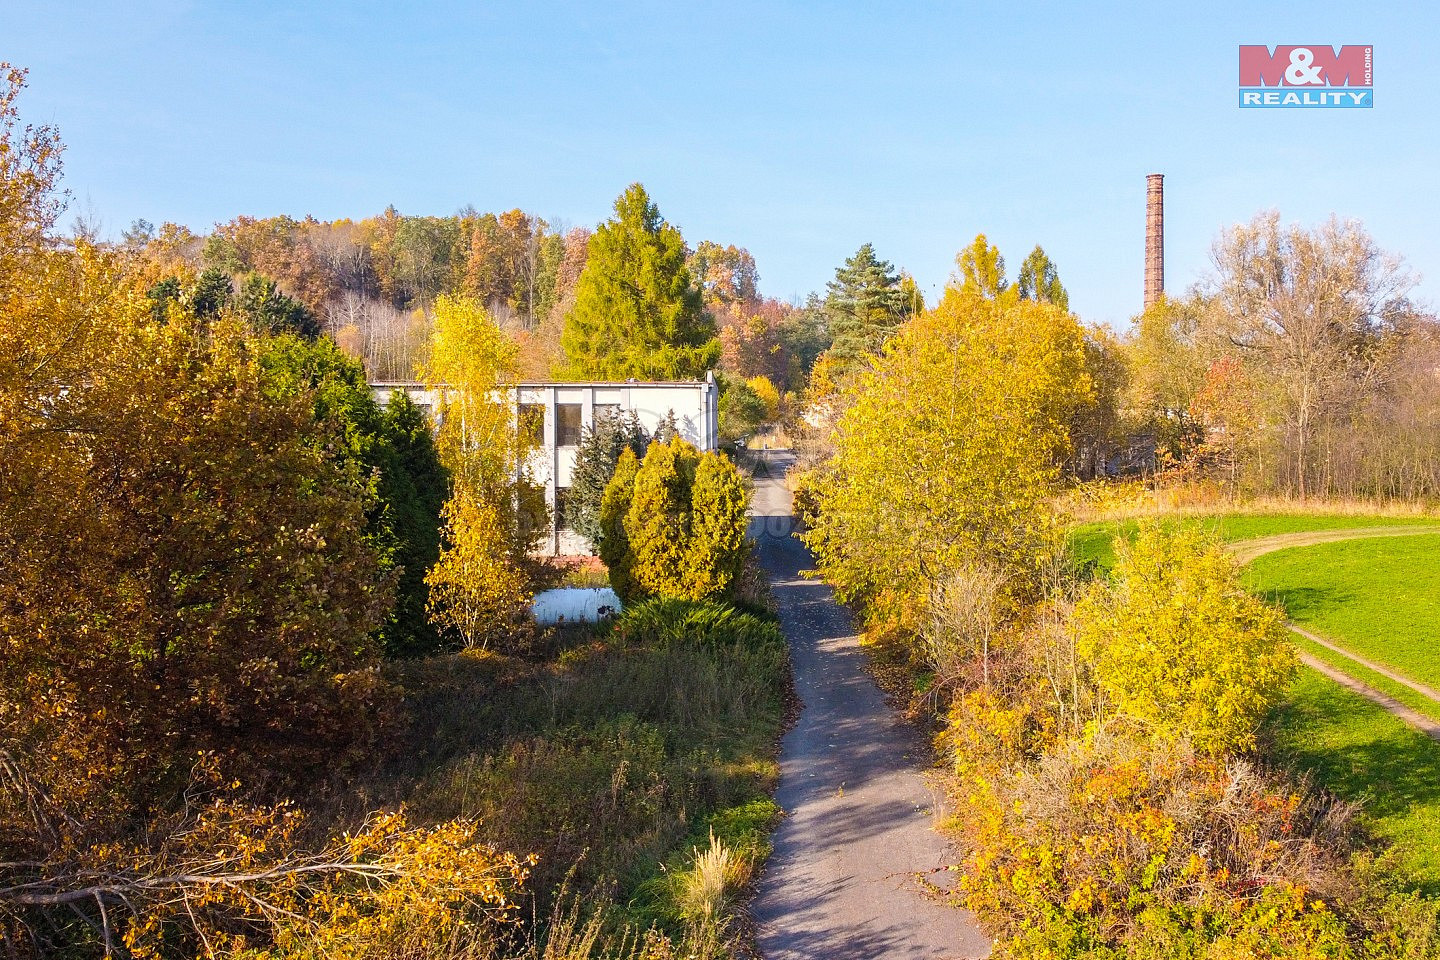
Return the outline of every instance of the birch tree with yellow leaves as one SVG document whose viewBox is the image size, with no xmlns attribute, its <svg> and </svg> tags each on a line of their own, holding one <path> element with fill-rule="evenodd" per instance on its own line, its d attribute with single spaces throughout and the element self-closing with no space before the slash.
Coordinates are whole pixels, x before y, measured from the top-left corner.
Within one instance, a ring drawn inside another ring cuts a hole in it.
<svg viewBox="0 0 1440 960">
<path fill-rule="evenodd" d="M 531 596 L 526 560 L 544 526 L 544 503 L 526 465 L 530 445 L 516 422 L 514 394 L 518 348 L 482 306 L 467 298 L 440 296 L 435 303 L 432 351 L 425 369 L 427 384 L 441 393 L 439 443 L 442 459 L 455 480 L 451 499 L 444 509 L 445 548 L 427 576 L 432 622 L 467 646 L 485 647 L 504 640 Z"/>
</svg>

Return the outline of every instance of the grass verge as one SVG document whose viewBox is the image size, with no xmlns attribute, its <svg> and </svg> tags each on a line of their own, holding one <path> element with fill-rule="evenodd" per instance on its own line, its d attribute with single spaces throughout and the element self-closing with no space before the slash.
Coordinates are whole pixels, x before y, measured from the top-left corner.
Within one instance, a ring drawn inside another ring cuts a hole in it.
<svg viewBox="0 0 1440 960">
<path fill-rule="evenodd" d="M 1266 731 L 1276 759 L 1313 774 L 1317 782 L 1342 799 L 1363 804 L 1363 821 L 1376 837 L 1392 846 L 1398 865 L 1409 881 L 1429 895 L 1440 895 L 1440 836 L 1434 828 L 1440 821 L 1440 744 L 1368 701 L 1311 670 L 1302 668 L 1281 706 L 1268 719 Z"/>
<path fill-rule="evenodd" d="M 587 903 L 610 902 L 611 925 L 658 929 L 693 939 L 698 924 L 717 943 L 733 933 L 717 909 L 741 895 L 769 851 L 769 834 L 780 814 L 771 797 L 778 775 L 776 753 L 789 683 L 787 648 L 775 620 L 767 614 L 718 605 L 653 600 L 626 611 L 611 627 L 579 631 L 541 663 L 491 655 L 459 655 L 406 665 L 403 677 L 416 723 L 391 779 L 404 783 L 403 797 L 420 819 L 480 818 L 487 841 L 501 848 L 540 856 L 531 879 L 536 914 L 546 916 L 562 888 Z"/>
</svg>

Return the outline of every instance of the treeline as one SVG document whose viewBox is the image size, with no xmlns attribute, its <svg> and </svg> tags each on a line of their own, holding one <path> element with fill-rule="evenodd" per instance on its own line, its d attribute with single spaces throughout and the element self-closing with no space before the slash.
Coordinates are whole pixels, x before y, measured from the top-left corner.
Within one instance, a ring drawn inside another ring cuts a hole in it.
<svg viewBox="0 0 1440 960">
<path fill-rule="evenodd" d="M 392 207 L 379 216 L 353 221 L 240 216 L 201 236 L 170 222 L 158 228 L 139 220 L 126 232 L 120 246 L 153 264 L 158 274 L 190 280 L 200 275 L 224 276 L 240 289 L 264 278 L 306 311 L 347 353 L 362 359 L 371 380 L 406 380 L 418 378 L 430 338 L 433 304 L 442 295 L 478 302 L 519 345 L 518 370 L 523 379 L 547 379 L 575 369 L 577 360 L 562 347 L 563 331 L 576 306 L 595 231 L 582 227 L 565 229 L 520 210 L 484 214 L 468 209 L 449 217 L 403 216 Z M 710 331 L 698 344 L 718 335 L 718 351 L 698 368 L 718 367 L 738 382 L 763 377 L 781 394 L 802 390 L 816 357 L 828 346 L 828 315 L 817 299 L 804 309 L 761 296 L 755 259 L 745 249 L 703 240 L 691 249 L 672 225 L 664 224 L 642 188 L 617 200 L 615 253 L 628 252 L 619 237 L 639 231 L 659 236 L 663 227 L 674 232 L 679 264 L 685 271 L 683 287 L 694 297 L 694 323 L 703 313 Z M 611 308 L 601 291 L 592 288 L 578 310 Z"/>
<path fill-rule="evenodd" d="M 1433 427 L 1440 412 L 1440 331 L 1434 315 L 1410 298 L 1416 281 L 1401 259 L 1380 249 L 1358 222 L 1333 219 L 1315 229 L 1284 225 L 1274 211 L 1225 232 L 1212 248 L 1212 273 L 1185 296 L 1163 302 L 1138 318 L 1127 352 L 1124 389 L 1130 409 L 1157 450 L 1156 470 L 1180 478 L 1195 477 L 1226 484 L 1240 494 L 1416 500 L 1440 496 L 1440 439 Z"/>
<path fill-rule="evenodd" d="M 1200 487 L 1227 496 L 1422 500 L 1440 496 L 1440 438 L 1429 426 L 1440 413 L 1440 324 L 1432 313 L 1411 298 L 1415 280 L 1399 258 L 1380 249 L 1358 222 L 1333 220 L 1314 229 L 1282 225 L 1273 211 L 1224 232 L 1212 250 L 1212 269 L 1189 293 L 1161 301 L 1120 333 L 1098 325 L 1082 327 L 1083 351 L 1093 397 L 1070 414 L 1065 475 L 1079 481 L 1133 479 L 1160 486 Z M 831 286 L 829 326 L 835 341 L 814 369 L 809 387 L 810 415 L 817 439 L 849 401 L 854 374 L 871 368 L 908 314 L 879 304 L 897 288 L 849 263 Z M 952 284 L 998 302 L 1042 302 L 1068 309 L 1068 298 L 1054 265 L 1038 246 L 1026 259 L 1014 284 L 1007 279 L 1003 257 L 982 236 L 959 255 Z M 832 311 L 837 299 L 868 302 L 871 306 L 849 317 Z M 856 275 L 863 278 L 857 295 L 843 296 L 837 288 Z"/>
<path fill-rule="evenodd" d="M 234 278 L 257 272 L 273 280 L 288 295 L 303 305 L 347 351 L 363 358 L 373 379 L 413 379 L 428 338 L 426 312 L 440 295 L 464 296 L 483 305 L 518 336 L 536 338 L 549 346 L 537 344 L 537 375 L 553 355 L 559 328 L 586 260 L 588 229 L 562 230 L 519 210 L 484 214 L 468 209 L 450 217 L 403 216 L 391 206 L 379 216 L 353 221 L 239 216 L 202 237 L 179 225 L 167 223 L 157 229 L 140 220 L 125 234 L 124 245 L 171 271 L 214 269 Z"/>
</svg>

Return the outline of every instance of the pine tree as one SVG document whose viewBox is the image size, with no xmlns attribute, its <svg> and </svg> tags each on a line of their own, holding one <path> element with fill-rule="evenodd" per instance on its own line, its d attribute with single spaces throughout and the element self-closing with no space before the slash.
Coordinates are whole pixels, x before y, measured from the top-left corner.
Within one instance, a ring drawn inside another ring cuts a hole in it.
<svg viewBox="0 0 1440 960">
<path fill-rule="evenodd" d="M 878 355 L 883 344 L 906 319 L 910 311 L 900 277 L 890 262 L 877 259 L 872 244 L 866 243 L 836 271 L 835 279 L 828 283 L 824 306 L 833 340 L 830 350 L 831 362 L 846 370 L 860 366 L 870 357 Z"/>
<path fill-rule="evenodd" d="M 602 380 L 643 379 L 692 379 L 701 377 L 719 361 L 720 349 L 713 320 L 703 309 L 702 294 L 687 268 L 685 245 L 679 230 L 664 220 L 641 184 L 632 184 L 615 203 L 616 216 L 600 226 L 590 240 L 587 263 L 577 286 L 575 303 L 566 319 L 562 342 L 567 361 L 558 372 L 565 378 Z"/>
<path fill-rule="evenodd" d="M 217 267 L 210 267 L 201 273 L 189 291 L 190 306 L 198 317 L 205 319 L 213 319 L 230 304 L 233 296 L 233 285 L 229 274 Z"/>
<path fill-rule="evenodd" d="M 587 428 L 577 449 L 568 497 L 565 502 L 565 520 L 569 528 L 593 544 L 598 544 L 602 538 L 600 515 L 604 492 L 614 474 L 622 452 L 628 449 L 638 456 L 643 454 L 650 440 L 637 415 L 632 411 L 623 415 L 599 418 L 593 427 Z"/>
<path fill-rule="evenodd" d="M 273 333 L 294 333 L 310 339 L 318 338 L 322 332 L 319 320 L 300 302 L 281 292 L 274 280 L 259 273 L 251 273 L 243 280 L 235 302 L 236 307 L 256 331 Z"/>
</svg>

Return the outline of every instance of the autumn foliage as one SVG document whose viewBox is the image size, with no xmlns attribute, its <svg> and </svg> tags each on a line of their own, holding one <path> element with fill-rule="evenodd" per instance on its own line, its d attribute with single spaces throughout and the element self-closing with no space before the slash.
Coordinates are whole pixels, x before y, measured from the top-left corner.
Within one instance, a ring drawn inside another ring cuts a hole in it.
<svg viewBox="0 0 1440 960">
<path fill-rule="evenodd" d="M 1254 748 L 1257 727 L 1293 677 L 1296 663 L 1294 648 L 1286 638 L 1281 613 L 1239 588 L 1237 562 L 1217 546 L 1205 544 L 1195 532 L 1167 532 L 1151 524 L 1130 544 L 1121 547 L 1112 582 L 1095 583 L 1075 608 L 1078 653 L 1094 665 L 1096 679 L 1108 706 L 1123 720 L 1137 723 L 1145 733 L 1165 739 L 1187 739 L 1201 752 L 1222 757 Z"/>
<path fill-rule="evenodd" d="M 426 575 L 431 620 L 445 633 L 467 647 L 488 647 L 512 631 L 530 596 L 527 556 L 547 526 L 545 508 L 527 470 L 529 444 L 516 422 L 513 390 L 518 348 L 499 328 L 488 311 L 471 299 L 443 296 L 436 303 L 434 336 L 426 371 L 428 384 L 441 395 L 439 446 L 442 458 L 453 479 L 453 493 L 443 512 L 443 546 L 438 560 Z"/>
<path fill-rule="evenodd" d="M 852 401 L 835 430 L 835 452 L 811 481 L 819 512 L 803 536 L 841 596 L 888 615 L 918 616 L 925 606 L 931 583 L 973 558 L 983 558 L 1014 573 L 1014 586 L 1022 591 L 1035 582 L 1044 563 L 1058 550 L 1046 503 L 1060 478 L 1060 463 L 1068 449 L 1067 423 L 1072 411 L 1090 400 L 1091 386 L 1083 365 L 1082 332 L 1075 318 L 1053 306 L 1026 301 L 1011 303 L 985 299 L 951 288 L 938 308 L 904 325 L 873 370 L 859 376 Z"/>
<path fill-rule="evenodd" d="M 976 670 L 951 702 L 945 742 L 954 764 L 954 791 L 964 806 L 952 824 L 962 843 L 960 899 L 996 932 L 998 953 L 1007 957 L 1397 957 L 1407 936 L 1432 942 L 1437 929 L 1434 903 L 1385 889 L 1360 859 L 1351 808 L 1264 766 L 1254 754 L 1258 722 L 1278 703 L 1295 665 L 1276 613 L 1242 590 L 1234 562 L 1211 542 L 1147 525 L 1108 581 L 1095 581 L 1072 607 L 1060 591 L 1001 630 L 987 680 Z"/>
<path fill-rule="evenodd" d="M 407 945 L 484 924 L 508 923 L 527 864 L 481 844 L 472 821 L 412 827 L 400 811 L 354 819 L 351 830 L 314 824 L 281 797 L 353 768 L 394 730 L 398 691 L 379 675 L 380 629 L 390 613 L 396 578 L 369 526 L 379 485 L 334 407 L 336 382 L 318 385 L 287 362 L 317 359 L 281 349 L 232 306 L 197 312 L 193 297 L 155 305 L 152 277 L 120 251 L 52 240 L 59 143 L 47 129 L 18 129 L 12 106 L 24 75 L 10 71 L 0 92 L 0 409 L 0 833 L 0 940 L 9 956 L 395 955 Z"/>
</svg>

